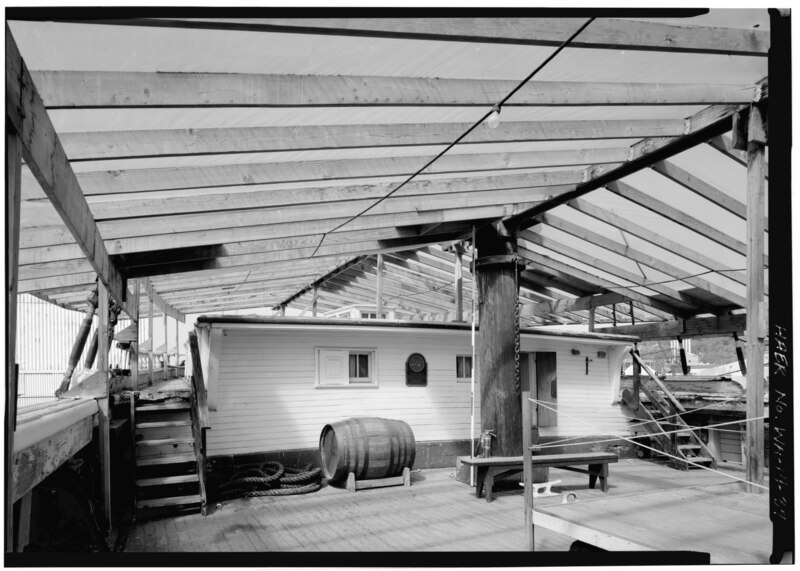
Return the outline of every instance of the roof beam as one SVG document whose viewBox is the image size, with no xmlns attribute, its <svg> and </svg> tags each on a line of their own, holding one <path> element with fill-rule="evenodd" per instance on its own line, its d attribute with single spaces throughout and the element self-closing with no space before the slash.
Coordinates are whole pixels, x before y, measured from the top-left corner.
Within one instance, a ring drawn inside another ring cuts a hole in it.
<svg viewBox="0 0 800 571">
<path fill-rule="evenodd" d="M 735 314 L 710 317 L 699 317 L 669 321 L 660 323 L 652 323 L 623 326 L 598 328 L 596 332 L 626 335 L 634 335 L 639 337 L 643 340 L 673 339 L 679 336 L 684 338 L 695 337 L 728 335 L 732 333 L 741 333 L 745 330 L 746 320 L 746 314 Z"/>
<path fill-rule="evenodd" d="M 93 24 L 134 25 L 144 26 L 238 30 L 346 36 L 547 46 L 558 46 L 586 21 L 586 17 L 566 18 L 561 13 L 558 18 L 548 17 L 480 18 L 458 17 L 436 18 L 428 17 L 402 18 L 137 18 L 88 20 Z M 729 28 L 636 21 L 614 18 L 599 18 L 570 43 L 570 48 L 575 48 L 703 53 L 730 55 L 766 56 L 770 41 L 767 30 Z"/>
<path fill-rule="evenodd" d="M 207 220 L 216 221 L 214 225 L 243 223 L 239 227 L 201 228 L 179 232 L 169 232 L 170 226 L 162 226 L 149 235 L 134 230 L 134 235 L 107 237 L 106 247 L 114 254 L 163 249 L 164 243 L 176 248 L 208 245 L 239 241 L 262 240 L 285 237 L 302 236 L 327 232 L 341 223 L 348 221 L 349 217 L 312 219 L 311 209 L 305 208 L 305 216 L 293 216 L 294 220 L 274 220 L 287 210 L 283 208 L 274 214 L 269 211 L 258 211 L 246 213 L 245 223 L 238 213 L 231 213 L 225 220 L 204 214 Z M 347 223 L 347 232 L 396 228 L 399 237 L 414 235 L 416 231 L 408 231 L 401 227 L 415 227 L 421 224 L 441 222 L 469 221 L 506 216 L 531 206 L 532 201 L 519 204 L 499 205 L 426 211 L 411 211 L 388 214 L 364 215 Z M 52 246 L 64 243 L 59 227 L 29 228 L 20 238 L 25 248 Z M 326 216 L 329 212 L 312 209 L 318 215 Z M 326 241 L 336 236 L 338 231 L 330 234 Z M 109 224 L 109 232 L 113 232 L 114 224 Z M 261 225 L 257 217 L 261 217 Z"/>
<path fill-rule="evenodd" d="M 190 73 L 91 71 L 35 71 L 31 73 L 47 109 L 158 107 L 323 107 L 418 106 L 455 107 L 470 106 L 490 107 L 518 86 L 518 81 L 409 77 L 323 75 L 269 75 L 230 73 Z M 753 85 L 707 84 L 637 83 L 530 81 L 520 88 L 506 106 L 685 105 L 706 105 L 728 103 L 747 104 L 752 98 Z"/>
<path fill-rule="evenodd" d="M 145 280 L 145 284 L 144 292 L 150 301 L 152 300 L 153 305 L 161 310 L 161 312 L 181 322 L 185 322 L 185 314 L 173 307 L 160 296 L 158 292 L 154 289 L 150 280 Z"/>
<path fill-rule="evenodd" d="M 411 123 L 404 124 L 286 126 L 266 127 L 123 131 L 62 133 L 61 140 L 68 157 L 72 162 L 129 158 L 257 153 L 282 151 L 444 145 L 451 143 L 471 127 L 471 123 Z M 497 143 L 566 140 L 595 140 L 655 137 L 678 137 L 684 132 L 684 120 L 657 119 L 653 120 L 613 120 L 504 122 L 502 129 L 477 128 L 458 144 Z"/>
<path fill-rule="evenodd" d="M 627 233 L 642 239 L 694 263 L 715 271 L 742 285 L 746 284 L 744 272 L 740 271 L 734 271 L 716 260 L 704 255 L 701 251 L 688 248 L 677 242 L 668 239 L 662 234 L 651 229 L 637 224 L 612 212 L 595 205 L 583 199 L 576 199 L 566 203 L 569 207 L 617 228 L 620 232 Z"/>
<path fill-rule="evenodd" d="M 516 231 L 535 225 L 540 214 L 585 194 L 645 168 L 654 162 L 665 159 L 684 151 L 714 136 L 730 130 L 732 122 L 731 116 L 738 111 L 739 107 L 734 105 L 711 106 L 686 119 L 686 128 L 678 138 L 649 137 L 637 143 L 630 148 L 630 160 L 618 168 L 610 169 L 601 166 L 596 169 L 587 168 L 587 180 L 571 191 L 504 220 L 504 224 L 509 230 Z M 766 80 L 762 80 L 762 85 L 766 85 Z"/>
<path fill-rule="evenodd" d="M 103 284 L 107 286 L 110 296 L 131 316 L 125 281 L 111 261 L 87 203 L 50 119 L 10 31 L 6 24 L 6 117 L 19 135 L 24 160 Z"/>
<path fill-rule="evenodd" d="M 428 155 L 362 159 L 263 163 L 259 164 L 235 164 L 218 166 L 102 171 L 75 173 L 86 196 L 169 190 L 173 191 L 215 187 L 239 187 L 260 184 L 402 176 L 415 172 L 429 159 Z M 426 169 L 423 175 L 452 173 L 477 172 L 490 170 L 501 171 L 550 167 L 576 166 L 626 162 L 629 150 L 625 147 L 604 147 L 556 151 L 444 155 Z M 37 198 L 38 186 L 28 180 L 29 185 L 23 185 L 23 198 Z"/>
<path fill-rule="evenodd" d="M 729 290 L 711 282 L 681 268 L 668 263 L 659 258 L 650 255 L 629 246 L 607 238 L 584 227 L 556 216 L 547 212 L 542 218 L 543 223 L 626 258 L 630 259 L 670 276 L 696 286 L 741 307 L 746 307 L 746 298 Z M 521 236 L 529 235 L 529 231 L 524 231 Z"/>
<path fill-rule="evenodd" d="M 252 210 L 264 208 L 298 207 L 308 203 L 323 208 L 322 204 L 368 200 L 373 202 L 385 196 L 399 186 L 398 182 L 341 186 L 324 186 L 286 189 L 271 185 L 233 193 L 230 188 L 219 194 L 202 194 L 170 198 L 149 198 L 94 202 L 90 207 L 102 230 L 104 221 L 111 219 L 118 220 L 113 225 L 128 224 L 140 225 L 143 221 L 125 222 L 129 219 L 198 213 L 218 213 L 230 210 Z M 485 175 L 427 180 L 420 179 L 409 182 L 385 201 L 398 205 L 402 209 L 423 197 L 425 201 L 425 210 L 431 209 L 428 205 L 447 195 L 447 201 L 457 202 L 478 196 L 478 192 L 494 191 L 495 202 L 504 200 L 505 195 L 515 196 L 514 191 L 524 191 L 520 200 L 505 200 L 507 202 L 543 200 L 570 190 L 581 180 L 583 174 L 579 169 L 502 175 Z M 336 211 L 347 212 L 354 210 L 346 205 L 332 204 Z"/>
<path fill-rule="evenodd" d="M 627 184 L 620 181 L 607 183 L 607 189 L 627 199 L 688 229 L 741 255 L 746 255 L 746 244 L 715 228 L 670 205 L 634 188 Z M 765 254 L 765 266 L 768 266 L 768 258 Z"/>
</svg>

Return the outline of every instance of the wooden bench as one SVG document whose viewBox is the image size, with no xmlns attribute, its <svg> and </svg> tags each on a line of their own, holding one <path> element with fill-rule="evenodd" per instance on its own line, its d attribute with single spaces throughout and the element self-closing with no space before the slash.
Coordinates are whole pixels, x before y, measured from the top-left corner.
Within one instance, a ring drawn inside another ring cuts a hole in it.
<svg viewBox="0 0 800 571">
<path fill-rule="evenodd" d="M 589 474 L 589 487 L 593 489 L 599 476 L 601 490 L 607 493 L 608 485 L 609 464 L 619 461 L 617 455 L 611 453 L 595 452 L 575 453 L 544 455 L 536 455 L 532 457 L 533 468 L 547 468 L 552 467 Z M 477 467 L 476 497 L 480 497 L 484 487 L 487 502 L 492 502 L 492 493 L 495 477 L 502 475 L 518 473 L 523 470 L 523 456 L 513 457 L 463 458 L 462 463 Z M 588 465 L 588 469 L 577 468 L 581 465 Z"/>
</svg>

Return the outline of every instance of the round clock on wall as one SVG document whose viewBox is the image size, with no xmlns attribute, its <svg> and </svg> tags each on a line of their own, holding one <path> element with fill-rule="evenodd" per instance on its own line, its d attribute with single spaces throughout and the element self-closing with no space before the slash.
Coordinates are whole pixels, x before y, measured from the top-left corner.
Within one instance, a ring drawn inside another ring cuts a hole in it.
<svg viewBox="0 0 800 571">
<path fill-rule="evenodd" d="M 419 353 L 412 353 L 408 358 L 406 362 L 406 386 L 427 386 L 427 364 L 423 355 Z"/>
</svg>

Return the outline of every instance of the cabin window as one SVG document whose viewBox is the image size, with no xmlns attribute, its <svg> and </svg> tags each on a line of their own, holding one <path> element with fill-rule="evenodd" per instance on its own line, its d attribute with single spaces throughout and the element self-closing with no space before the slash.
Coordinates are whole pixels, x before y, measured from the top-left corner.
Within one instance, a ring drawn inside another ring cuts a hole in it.
<svg viewBox="0 0 800 571">
<path fill-rule="evenodd" d="M 370 312 L 362 311 L 361 314 L 361 318 L 364 319 L 377 319 L 377 312 Z M 386 318 L 386 314 L 381 312 L 380 316 L 381 320 Z"/>
<path fill-rule="evenodd" d="M 377 386 L 376 364 L 375 349 L 363 349 L 317 348 L 317 387 Z"/>
<path fill-rule="evenodd" d="M 468 355 L 457 355 L 456 358 L 456 378 L 460 380 L 467 380 L 471 379 L 472 373 L 472 356 Z"/>
</svg>

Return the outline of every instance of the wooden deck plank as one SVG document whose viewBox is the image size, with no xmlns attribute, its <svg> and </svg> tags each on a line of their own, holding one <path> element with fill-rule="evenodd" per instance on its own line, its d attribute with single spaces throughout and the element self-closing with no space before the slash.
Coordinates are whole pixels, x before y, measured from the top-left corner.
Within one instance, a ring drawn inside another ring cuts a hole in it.
<svg viewBox="0 0 800 571">
<path fill-rule="evenodd" d="M 182 515 L 174 527 L 151 528 L 148 521 L 138 525 L 128 542 L 128 551 L 220 551 L 251 550 L 255 552 L 282 551 L 381 552 L 448 551 L 524 551 L 525 543 L 522 489 L 502 491 L 491 505 L 474 497 L 474 488 L 453 480 L 450 470 L 426 470 L 413 474 L 412 487 L 370 488 L 353 493 L 330 485 L 315 493 L 299 496 L 276 496 L 230 500 L 207 516 Z M 535 499 L 535 507 L 558 513 L 562 509 L 598 511 L 602 516 L 589 516 L 586 520 L 606 523 L 610 519 L 620 526 L 631 522 L 651 536 L 663 527 L 667 535 L 680 532 L 673 506 L 703 523 L 705 533 L 714 536 L 736 532 L 736 526 L 746 525 L 758 531 L 739 548 L 749 553 L 735 556 L 742 562 L 767 562 L 769 541 L 763 541 L 759 534 L 770 533 L 766 499 L 740 493 L 738 485 L 718 474 L 677 471 L 651 462 L 636 460 L 617 463 L 614 482 L 607 494 L 586 488 L 585 475 L 559 471 L 562 484 L 553 487 L 559 496 Z M 534 530 L 535 551 L 567 551 L 574 539 L 538 526 Z M 646 510 L 643 498 L 660 497 L 654 490 L 670 490 L 672 507 L 666 511 L 659 501 Z M 574 491 L 580 500 L 575 504 L 561 504 L 563 492 Z M 702 549 L 688 542 L 680 549 Z M 167 544 L 160 541 L 162 533 L 170 536 Z M 699 508 L 708 515 L 694 517 Z M 763 548 L 755 546 L 755 541 L 765 544 Z"/>
</svg>

